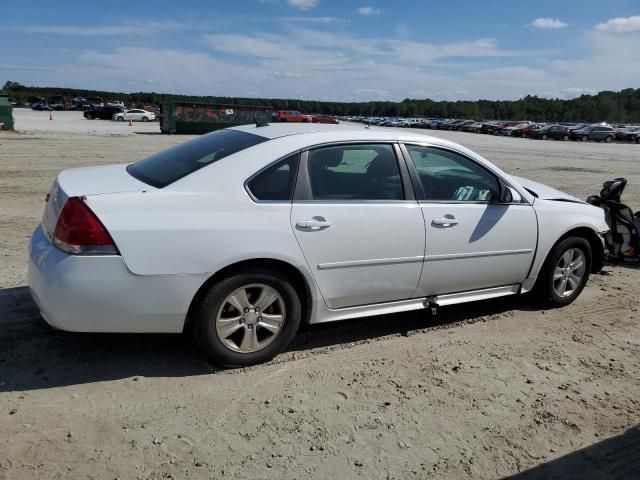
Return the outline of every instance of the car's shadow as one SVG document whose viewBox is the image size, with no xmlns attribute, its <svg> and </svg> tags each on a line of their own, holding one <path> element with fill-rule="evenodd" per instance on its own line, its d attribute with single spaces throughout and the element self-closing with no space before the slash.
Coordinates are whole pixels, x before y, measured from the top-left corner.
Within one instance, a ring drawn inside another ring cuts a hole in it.
<svg viewBox="0 0 640 480">
<path fill-rule="evenodd" d="M 507 478 L 511 480 L 577 480 L 582 479 L 605 480 L 613 479 L 620 480 L 631 480 L 640 478 L 640 428 L 636 426 L 617 436 L 604 440 L 551 461 L 547 462 Z"/>
<path fill-rule="evenodd" d="M 177 377 L 210 374 L 220 371 L 202 358 L 189 335 L 153 334 L 107 334 L 71 333 L 52 330 L 41 318 L 37 308 L 31 299 L 27 287 L 0 289 L 0 392 L 31 390 L 142 376 L 151 377 Z M 407 335 L 415 331 L 431 327 L 445 327 L 460 322 L 472 322 L 480 318 L 510 310 L 536 309 L 519 298 L 513 297 L 496 301 L 476 302 L 471 309 L 468 305 L 444 309 L 435 317 L 424 311 L 396 314 L 335 323 L 302 327 L 287 351 L 302 351 L 334 345 L 345 344 L 392 335 Z"/>
</svg>

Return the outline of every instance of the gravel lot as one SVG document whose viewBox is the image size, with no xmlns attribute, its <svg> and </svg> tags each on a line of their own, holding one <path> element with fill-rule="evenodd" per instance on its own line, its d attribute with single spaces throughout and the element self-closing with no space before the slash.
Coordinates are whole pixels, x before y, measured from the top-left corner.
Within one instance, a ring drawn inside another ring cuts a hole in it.
<svg viewBox="0 0 640 480">
<path fill-rule="evenodd" d="M 55 112 L 51 122 L 46 112 L 15 110 L 17 133 L 0 133 L 0 451 L 0 478 L 137 478 L 148 479 L 173 478 L 453 478 L 640 478 L 640 288 L 640 269 L 627 266 L 607 266 L 603 274 L 594 275 L 579 300 L 567 308 L 543 311 L 519 298 L 442 309 L 437 319 L 421 312 L 304 328 L 288 351 L 266 365 L 222 372 L 203 362 L 188 339 L 178 335 L 93 335 L 51 331 L 40 318 L 26 290 L 27 241 L 42 215 L 44 197 L 59 169 L 72 167 L 133 161 L 191 137 L 156 135 L 158 123 L 147 125 L 84 120 L 79 112 Z M 640 146 L 524 140 L 443 131 L 435 134 L 463 143 L 510 172 L 549 184 L 582 198 L 599 191 L 602 181 L 623 175 L 631 181 L 624 201 L 640 210 Z"/>
<path fill-rule="evenodd" d="M 15 129 L 19 132 L 44 134 L 59 133 L 67 135 L 107 135 L 111 134 L 122 135 L 137 133 L 160 133 L 159 122 L 135 122 L 130 127 L 127 122 L 119 122 L 108 120 L 88 120 L 84 118 L 82 111 L 56 111 L 52 112 L 36 111 L 29 109 L 14 109 Z M 50 121 L 50 113 L 53 119 Z"/>
</svg>

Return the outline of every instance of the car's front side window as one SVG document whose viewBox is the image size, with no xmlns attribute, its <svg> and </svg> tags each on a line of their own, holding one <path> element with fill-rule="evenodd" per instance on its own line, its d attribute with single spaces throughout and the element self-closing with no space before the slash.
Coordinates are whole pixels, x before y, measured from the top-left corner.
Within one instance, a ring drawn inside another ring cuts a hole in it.
<svg viewBox="0 0 640 480">
<path fill-rule="evenodd" d="M 388 144 L 358 144 L 323 147 L 309 151 L 308 158 L 308 168 L 312 199 L 319 200 L 403 200 L 404 196 L 398 163 L 392 146 Z"/>
<path fill-rule="evenodd" d="M 462 201 L 475 202 L 489 202 L 499 199 L 501 190 L 499 181 L 495 175 L 464 156 L 449 150 L 431 147 L 407 145 L 406 147 L 419 177 L 427 201 L 447 201 L 458 202 Z"/>
</svg>

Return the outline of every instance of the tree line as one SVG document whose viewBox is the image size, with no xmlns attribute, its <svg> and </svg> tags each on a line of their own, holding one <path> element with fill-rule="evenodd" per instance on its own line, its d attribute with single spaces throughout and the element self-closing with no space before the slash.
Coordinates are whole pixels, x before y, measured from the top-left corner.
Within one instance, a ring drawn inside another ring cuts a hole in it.
<svg viewBox="0 0 640 480">
<path fill-rule="evenodd" d="M 157 106 L 165 102 L 219 103 L 233 105 L 257 105 L 269 107 L 274 110 L 291 109 L 305 113 L 328 114 L 343 116 L 371 116 L 449 118 L 512 120 L 517 119 L 546 122 L 603 122 L 640 123 L 640 89 L 629 88 L 618 92 L 604 91 L 594 95 L 584 95 L 570 100 L 541 98 L 530 94 L 518 100 L 498 101 L 487 100 L 467 101 L 436 101 L 428 99 L 406 99 L 400 102 L 382 101 L 356 102 L 334 102 L 294 99 L 274 99 L 210 96 L 177 95 L 152 92 L 123 93 L 65 88 L 24 86 L 16 82 L 7 81 L 2 90 L 16 103 L 26 103 L 30 97 L 49 97 L 60 95 L 70 99 L 74 97 L 103 97 L 105 101 L 118 100 L 134 107 Z"/>
</svg>

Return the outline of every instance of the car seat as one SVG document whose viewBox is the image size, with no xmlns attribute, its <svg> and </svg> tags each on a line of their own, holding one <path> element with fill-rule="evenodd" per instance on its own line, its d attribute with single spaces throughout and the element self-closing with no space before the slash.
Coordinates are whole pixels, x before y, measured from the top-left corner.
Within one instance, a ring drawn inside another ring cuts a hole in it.
<svg viewBox="0 0 640 480">
<path fill-rule="evenodd" d="M 618 178 L 604 183 L 600 195 L 592 195 L 587 198 L 587 203 L 603 208 L 605 212 L 605 220 L 611 229 L 605 237 L 605 241 L 608 257 L 612 259 L 626 261 L 637 261 L 640 257 L 640 212 L 633 213 L 629 207 L 621 202 L 621 196 L 627 184 L 626 178 Z"/>
<path fill-rule="evenodd" d="M 309 165 L 309 169 L 311 186 L 314 197 L 325 197 L 330 196 L 335 193 L 335 186 L 333 183 L 333 177 L 334 173 L 329 169 L 337 166 L 341 163 L 343 151 L 339 148 L 327 148 L 310 152 Z"/>
<path fill-rule="evenodd" d="M 367 182 L 367 193 L 373 197 L 379 197 L 381 192 L 386 199 L 403 200 L 403 192 L 396 160 L 390 152 L 384 150 L 379 152 L 373 160 L 368 164 L 366 172 Z"/>
</svg>

